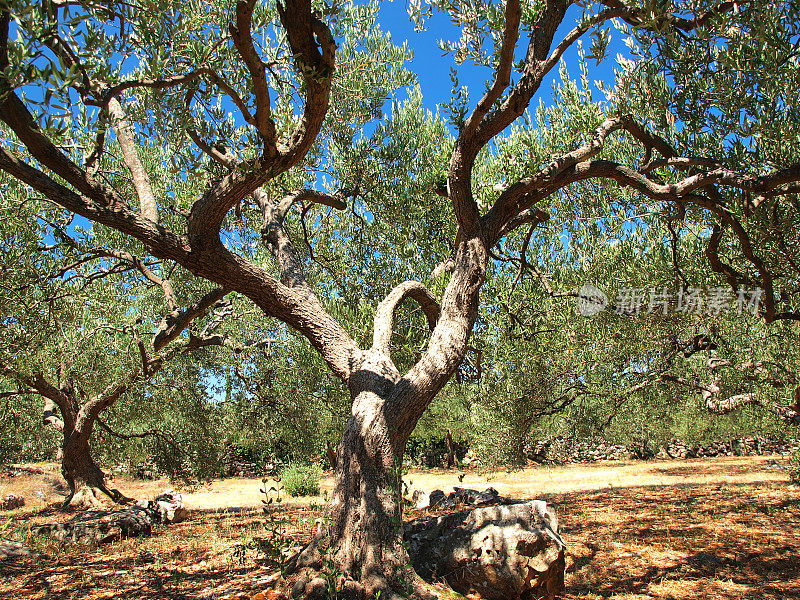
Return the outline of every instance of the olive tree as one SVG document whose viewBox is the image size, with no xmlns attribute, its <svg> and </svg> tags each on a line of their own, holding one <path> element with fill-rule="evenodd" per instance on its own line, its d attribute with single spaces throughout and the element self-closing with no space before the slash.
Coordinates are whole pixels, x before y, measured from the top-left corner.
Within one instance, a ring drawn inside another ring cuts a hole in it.
<svg viewBox="0 0 800 600">
<path fill-rule="evenodd" d="M 114 237 L 113 231 L 88 230 L 75 223 L 73 215 L 29 196 L 15 181 L 6 181 L 6 192 L 0 201 L 2 241 L 8 266 L 1 272 L 3 322 L 0 327 L 4 339 L 0 355 L 0 376 L 7 389 L 5 397 L 38 396 L 42 402 L 40 413 L 43 423 L 59 433 L 61 469 L 70 489 L 63 506 L 69 505 L 81 485 L 81 499 L 93 502 L 100 491 L 116 501 L 127 500 L 118 490 L 108 488 L 91 450 L 92 433 L 100 426 L 109 435 L 126 439 L 161 434 L 155 430 L 139 432 L 124 428 L 122 433 L 111 428 L 100 416 L 124 397 L 152 395 L 145 386 L 166 364 L 209 346 L 234 346 L 233 338 L 223 335 L 222 320 L 233 315 L 235 302 L 201 280 L 194 281 L 173 270 L 168 274 L 159 261 L 139 259 L 139 250 Z M 192 303 L 186 299 L 198 296 L 202 299 Z M 200 376 L 191 378 L 198 385 Z"/>
<path fill-rule="evenodd" d="M 138 241 L 149 254 L 247 298 L 263 311 L 302 334 L 349 391 L 353 407 L 339 444 L 327 527 L 297 559 L 296 567 L 321 568 L 323 546 L 346 580 L 345 592 L 386 598 L 424 589 L 410 571 L 401 538 L 400 465 L 406 441 L 429 404 L 462 364 L 480 308 L 480 295 L 494 249 L 505 238 L 550 220 L 549 203 L 571 188 L 590 193 L 593 181 L 634 189 L 639 202 L 669 205 L 678 219 L 701 212 L 711 224 L 706 249 L 709 265 L 734 287 L 756 283 L 764 289 L 765 320 L 796 319 L 792 306 L 792 267 L 797 218 L 795 204 L 800 172 L 791 100 L 773 105 L 757 91 L 769 80 L 794 99 L 797 89 L 796 18 L 783 18 L 791 3 L 677 2 L 635 4 L 617 0 L 579 3 L 575 27 L 563 29 L 570 1 L 496 4 L 441 1 L 409 7 L 419 25 L 434 8 L 449 13 L 465 34 L 450 46 L 457 60 L 473 60 L 493 70 L 484 93 L 474 104 L 462 93 L 451 103 L 457 135 L 421 138 L 410 127 L 384 128 L 382 133 L 444 157 L 440 184 L 395 191 L 394 217 L 419 230 L 436 222 L 428 206 L 451 211 L 450 256 L 425 256 L 430 287 L 417 280 L 399 281 L 373 309 L 358 302 L 362 316 L 371 318 L 371 341 L 347 330 L 336 317 L 337 278 L 360 286 L 371 277 L 342 278 L 335 268 L 308 268 L 330 246 L 358 249 L 358 235 L 307 236 L 309 227 L 340 222 L 333 210 L 376 209 L 360 216 L 367 231 L 382 208 L 381 190 L 431 175 L 424 169 L 377 183 L 362 175 L 360 150 L 391 163 L 377 142 L 365 149 L 358 131 L 380 114 L 385 95 L 408 80 L 401 67 L 407 51 L 396 47 L 374 26 L 376 8 L 321 4 L 316 11 L 308 0 L 262 5 L 255 1 L 102 3 L 49 1 L 38 4 L 6 2 L 0 11 L 0 119 L 4 124 L 0 169 L 65 210 Z M 592 57 L 604 61 L 613 22 L 646 59 L 626 66 L 605 102 L 567 105 L 562 125 L 531 128 L 525 111 L 567 51 L 585 34 L 593 33 Z M 392 357 L 393 324 L 398 307 L 408 299 L 420 305 L 432 334 L 411 366 L 400 370 Z M 140 157 L 144 146 L 159 149 L 174 172 L 173 180 L 155 180 Z M 125 169 L 108 172 L 109 133 L 114 134 Z M 628 146 L 624 161 L 609 159 L 603 152 L 618 139 Z M 194 200 L 176 202 L 175 186 L 197 184 Z M 701 110 L 707 92 L 720 101 L 713 111 Z M 442 225 L 428 235 L 435 239 L 450 228 Z M 490 154 L 497 168 L 482 168 Z M 370 264 L 369 252 L 353 263 Z M 765 145 L 751 146 L 758 132 Z"/>
</svg>

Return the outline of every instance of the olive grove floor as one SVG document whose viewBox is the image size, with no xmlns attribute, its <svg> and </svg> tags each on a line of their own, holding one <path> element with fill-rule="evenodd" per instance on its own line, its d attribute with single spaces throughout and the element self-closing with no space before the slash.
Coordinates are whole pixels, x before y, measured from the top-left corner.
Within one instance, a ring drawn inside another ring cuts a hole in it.
<svg viewBox="0 0 800 600">
<path fill-rule="evenodd" d="M 789 485 L 781 457 L 732 457 L 681 461 L 605 463 L 486 472 L 436 471 L 410 472 L 405 479 L 410 489 L 444 489 L 457 484 L 480 489 L 491 485 L 503 494 L 522 499 L 542 498 L 557 507 L 562 535 L 569 547 L 567 587 L 563 598 L 632 600 L 657 599 L 800 599 L 800 488 Z M 49 556 L 17 564 L 0 562 L 0 598 L 95 599 L 270 599 L 275 572 L 261 551 L 269 537 L 261 510 L 261 480 L 234 478 L 181 490 L 192 515 L 188 521 L 160 529 L 151 538 L 124 540 L 99 548 L 88 548 L 27 536 L 28 543 Z M 55 465 L 37 465 L 43 472 L 0 477 L 0 495 L 14 493 L 26 496 L 27 506 L 0 514 L 0 536 L 24 538 L 26 525 L 64 520 L 54 507 L 60 497 Z M 325 480 L 321 497 L 287 500 L 271 513 L 272 528 L 285 519 L 285 532 L 299 545 L 313 532 L 331 482 Z M 150 497 L 170 486 L 167 481 L 143 482 L 118 478 L 114 484 L 130 496 Z"/>
</svg>

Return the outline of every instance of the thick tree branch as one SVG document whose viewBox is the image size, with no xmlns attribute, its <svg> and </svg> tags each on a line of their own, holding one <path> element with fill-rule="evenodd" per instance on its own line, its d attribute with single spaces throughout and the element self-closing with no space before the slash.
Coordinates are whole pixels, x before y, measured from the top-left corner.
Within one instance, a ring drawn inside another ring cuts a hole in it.
<svg viewBox="0 0 800 600">
<path fill-rule="evenodd" d="M 478 207 L 473 197 L 471 183 L 473 166 L 478 153 L 490 140 L 523 113 L 546 73 L 534 73 L 537 62 L 546 56 L 556 30 L 563 19 L 569 2 L 562 0 L 552 0 L 547 3 L 542 16 L 534 27 L 528 50 L 524 75 L 500 106 L 490 114 L 486 114 L 487 107 L 495 102 L 509 82 L 507 61 L 513 59 L 513 49 L 518 35 L 519 21 L 519 5 L 508 1 L 506 10 L 507 20 L 500 60 L 495 80 L 490 90 L 467 121 L 465 127 L 460 134 L 451 158 L 448 175 L 448 195 L 452 202 L 462 235 L 469 237 L 482 233 Z M 509 26 L 516 26 L 515 31 L 510 31 Z M 509 59 L 508 52 L 509 45 L 512 55 Z"/>
<path fill-rule="evenodd" d="M 175 339 L 196 319 L 203 316 L 219 301 L 227 294 L 228 290 L 221 288 L 216 288 L 204 295 L 201 299 L 182 310 L 174 310 L 165 316 L 158 328 L 153 343 L 154 351 L 158 352 Z"/>
<path fill-rule="evenodd" d="M 551 161 L 536 174 L 525 178 L 503 189 L 491 208 L 482 219 L 487 238 L 491 247 L 504 235 L 513 228 L 510 223 L 515 220 L 535 202 L 539 201 L 564 185 L 558 182 L 560 176 L 576 166 L 587 161 L 601 152 L 608 136 L 617 131 L 625 130 L 648 149 L 656 148 L 662 155 L 670 157 L 675 155 L 674 149 L 664 140 L 648 132 L 630 116 L 626 116 L 605 120 L 595 131 L 591 140 L 577 149 Z"/>
<path fill-rule="evenodd" d="M 202 151 L 217 162 L 232 169 L 236 167 L 238 161 L 234 155 L 225 147 L 220 145 L 211 145 L 201 138 L 195 130 L 189 129 L 187 132 L 189 136 Z"/>
<path fill-rule="evenodd" d="M 143 166 L 139 156 L 137 146 L 132 133 L 132 127 L 127 120 L 121 105 L 117 98 L 110 98 L 108 102 L 108 111 L 111 118 L 111 123 L 123 153 L 123 158 L 131 174 L 135 191 L 139 200 L 141 215 L 154 223 L 158 223 L 158 208 L 149 176 Z"/>
<path fill-rule="evenodd" d="M 775 306 L 774 277 L 762 259 L 756 252 L 748 233 L 736 216 L 719 203 L 700 196 L 694 192 L 707 188 L 713 191 L 713 186 L 719 184 L 741 189 L 746 185 L 752 190 L 759 191 L 768 187 L 777 179 L 785 180 L 790 172 L 800 179 L 800 170 L 793 167 L 780 170 L 771 175 L 757 178 L 758 184 L 751 178 L 732 173 L 726 169 L 716 169 L 712 171 L 693 174 L 678 182 L 665 184 L 654 181 L 634 169 L 608 161 L 597 160 L 578 164 L 564 173 L 564 182 L 572 182 L 596 177 L 613 179 L 624 186 L 632 187 L 651 199 L 676 202 L 690 202 L 707 209 L 716 215 L 724 225 L 730 227 L 739 242 L 742 253 L 758 272 L 764 293 L 765 318 L 769 323 L 778 317 Z M 730 281 L 733 272 L 719 264 L 713 263 Z M 720 239 L 711 239 L 711 255 L 714 255 Z"/>
<path fill-rule="evenodd" d="M 503 92 L 509 85 L 514 59 L 514 52 L 519 35 L 519 28 L 522 11 L 518 0 L 507 0 L 506 4 L 504 29 L 497 67 L 495 73 L 494 81 L 465 123 L 462 135 L 466 137 L 471 137 L 493 105 L 499 99 Z"/>
<path fill-rule="evenodd" d="M 399 305 L 408 298 L 415 300 L 426 315 L 430 329 L 434 330 L 440 315 L 440 308 L 438 302 L 423 284 L 415 281 L 406 281 L 395 287 L 378 306 L 374 319 L 373 344 L 373 349 L 382 352 L 385 356 L 390 357 L 390 345 L 395 313 Z"/>
<path fill-rule="evenodd" d="M 279 201 L 273 202 L 263 188 L 259 188 L 252 194 L 263 215 L 262 239 L 277 261 L 282 283 L 291 288 L 301 287 L 308 290 L 300 262 L 293 244 L 286 233 L 283 226 L 287 213 L 295 203 L 306 201 L 326 205 L 343 211 L 347 207 L 346 198 L 349 190 L 340 190 L 333 196 L 308 189 L 295 190 L 286 195 Z"/>
<path fill-rule="evenodd" d="M 240 164 L 208 189 L 192 208 L 187 219 L 187 237 L 179 237 L 128 208 L 120 195 L 92 178 L 59 150 L 38 127 L 35 120 L 0 71 L 0 118 L 11 128 L 36 161 L 74 187 L 77 193 L 23 161 L 7 148 L 0 148 L 0 167 L 67 210 L 141 240 L 156 257 L 174 260 L 196 274 L 211 280 L 226 289 L 236 289 L 251 298 L 266 314 L 279 318 L 305 335 L 339 377 L 348 378 L 361 353 L 348 334 L 324 310 L 319 301 L 309 301 L 309 294 L 297 292 L 273 279 L 270 274 L 224 247 L 219 236 L 222 221 L 231 208 L 269 179 L 284 172 L 302 159 L 316 139 L 327 112 L 336 45 L 328 28 L 312 11 L 309 0 L 291 0 L 279 8 L 297 69 L 305 83 L 305 106 L 303 114 L 287 142 L 278 147 L 278 155 L 267 154 Z M 8 66 L 7 49 L 9 13 L 2 11 L 0 28 L 0 67 Z"/>
<path fill-rule="evenodd" d="M 554 36 L 571 2 L 562 0 L 549 0 L 533 29 L 521 78 L 498 107 L 490 113 L 486 114 L 486 101 L 493 103 L 499 98 L 498 87 L 501 91 L 508 85 L 505 78 L 508 61 L 506 42 L 516 41 L 516 35 L 508 30 L 514 16 L 512 2 L 507 3 L 507 18 L 496 78 L 490 90 L 467 121 L 459 137 L 451 160 L 448 181 L 448 194 L 453 202 L 460 229 L 468 236 L 479 230 L 477 205 L 471 195 L 471 171 L 479 151 L 495 136 L 507 127 L 524 112 L 547 74 L 552 70 L 566 50 L 594 26 L 613 18 L 622 18 L 639 26 L 661 29 L 671 27 L 688 31 L 700 26 L 716 15 L 733 9 L 734 3 L 726 2 L 693 19 L 669 15 L 655 23 L 649 23 L 647 11 L 629 7 L 616 0 L 605 2 L 608 7 L 595 15 L 587 17 L 576 27 L 550 52 Z M 490 248 L 496 242 L 506 223 L 516 214 L 513 206 L 507 206 L 511 198 L 504 198 L 494 210 L 503 216 L 496 222 L 483 223 L 484 228 L 488 225 L 491 230 L 487 236 Z M 675 155 L 669 151 L 669 146 L 631 122 L 629 131 L 649 148 L 656 147 L 666 159 Z M 561 165 L 550 165 L 546 171 L 560 170 L 587 158 L 567 155 Z M 540 174 L 545 178 L 554 174 L 550 172 Z M 510 197 L 520 190 L 510 190 Z M 587 149 L 594 154 L 593 147 Z"/>
<path fill-rule="evenodd" d="M 536 207 L 531 207 L 522 211 L 510 220 L 499 234 L 500 237 L 506 235 L 515 229 L 525 224 L 531 224 L 534 226 L 546 222 L 550 219 L 550 215 Z"/>
<path fill-rule="evenodd" d="M 90 436 L 93 425 L 99 415 L 103 410 L 117 401 L 124 393 L 128 391 L 143 374 L 141 367 L 133 367 L 124 376 L 107 386 L 103 391 L 89 399 L 81 406 L 76 419 L 75 431 L 86 438 Z M 151 359 L 148 371 L 151 375 L 157 371 L 162 364 L 161 356 Z"/>
<path fill-rule="evenodd" d="M 716 414 L 726 414 L 748 404 L 756 404 L 761 406 L 776 416 L 790 424 L 796 425 L 800 425 L 800 413 L 789 407 L 765 400 L 757 393 L 748 393 L 736 395 L 723 399 L 718 398 L 720 389 L 716 382 L 709 384 L 708 389 L 701 391 L 701 396 L 708 411 Z"/>
<path fill-rule="evenodd" d="M 287 0 L 283 3 L 277 2 L 277 9 L 282 23 L 286 31 L 297 71 L 303 77 L 306 88 L 305 105 L 303 115 L 286 143 L 278 147 L 285 163 L 293 165 L 306 154 L 316 139 L 328 110 L 332 77 L 335 66 L 335 56 L 336 44 L 329 28 L 311 9 L 311 3 L 307 0 Z"/>
<path fill-rule="evenodd" d="M 43 410 L 42 419 L 43 423 L 52 427 L 62 433 L 64 432 L 65 424 L 63 420 L 59 416 L 57 412 L 58 406 L 51 398 L 45 397 L 45 402 Z"/>
<path fill-rule="evenodd" d="M 688 19 L 677 15 L 664 15 L 658 18 L 653 22 L 649 19 L 645 20 L 645 16 L 638 11 L 634 11 L 621 18 L 630 25 L 641 26 L 644 22 L 649 28 L 653 27 L 660 30 L 671 27 L 685 32 L 689 32 L 703 26 L 716 16 L 732 10 L 743 5 L 748 4 L 747 0 L 740 2 L 722 2 L 699 15 Z M 615 9 L 628 9 L 621 0 L 601 0 L 602 4 Z"/>
<path fill-rule="evenodd" d="M 442 298 L 440 315 L 424 353 L 418 362 L 396 383 L 393 394 L 386 404 L 386 411 L 394 420 L 392 426 L 397 428 L 400 440 L 405 440 L 432 399 L 442 388 L 463 362 L 470 334 L 477 316 L 479 290 L 485 276 L 488 254 L 486 247 L 478 237 L 462 239 L 456 250 L 452 275 Z"/>
<path fill-rule="evenodd" d="M 226 214 L 239 200 L 252 193 L 269 179 L 273 178 L 289 169 L 304 157 L 316 139 L 328 110 L 332 75 L 334 69 L 336 45 L 329 29 L 317 16 L 312 14 L 309 0 L 287 0 L 285 7 L 278 3 L 277 8 L 288 37 L 297 70 L 304 79 L 306 90 L 306 100 L 303 115 L 286 142 L 277 146 L 267 145 L 261 158 L 252 160 L 240 165 L 205 193 L 203 197 L 192 207 L 188 225 L 188 232 L 193 245 L 200 247 L 217 247 L 220 243 L 218 237 L 220 227 Z M 241 1 L 237 6 L 237 19 L 241 10 L 242 17 L 249 21 L 248 3 Z M 269 118 L 269 113 L 262 110 L 263 118 Z"/>
<path fill-rule="evenodd" d="M 532 31 L 532 35 L 527 49 L 526 60 L 522 75 L 518 83 L 514 86 L 500 106 L 484 117 L 476 134 L 477 143 L 482 147 L 524 112 L 546 76 L 558 63 L 565 52 L 581 37 L 593 27 L 608 20 L 622 16 L 630 11 L 626 9 L 609 9 L 588 18 L 571 30 L 551 52 L 550 48 L 557 29 L 561 23 L 571 2 L 550 1 Z"/>
<path fill-rule="evenodd" d="M 254 125 L 255 120 L 245 102 L 234 88 L 224 78 L 211 68 L 201 66 L 197 69 L 187 73 L 164 79 L 144 79 L 128 80 L 112 86 L 97 83 L 101 90 L 100 99 L 96 104 L 103 106 L 107 105 L 111 99 L 118 97 L 124 92 L 131 89 L 144 88 L 157 90 L 178 87 L 182 85 L 190 84 L 205 76 L 225 94 L 229 97 L 240 112 L 245 122 Z"/>
<path fill-rule="evenodd" d="M 264 144 L 264 152 L 268 155 L 273 155 L 277 153 L 276 142 L 276 127 L 271 115 L 270 97 L 265 65 L 256 51 L 251 34 L 252 16 L 256 4 L 256 0 L 239 0 L 236 5 L 236 21 L 229 28 L 235 46 L 243 60 L 251 76 L 256 103 L 256 110 L 254 124 Z"/>
<path fill-rule="evenodd" d="M 763 399 L 760 394 L 754 392 L 734 395 L 724 399 L 719 398 L 720 391 L 719 378 L 715 371 L 722 368 L 735 368 L 740 371 L 759 369 L 766 363 L 762 362 L 746 362 L 736 366 L 728 360 L 710 357 L 705 365 L 712 374 L 712 381 L 704 386 L 698 382 L 691 382 L 679 377 L 669 376 L 661 377 L 666 381 L 676 382 L 698 391 L 706 409 L 710 412 L 716 414 L 727 414 L 740 407 L 749 404 L 756 404 L 763 407 L 776 416 L 790 424 L 800 425 L 800 415 L 797 411 L 796 406 L 792 408 Z"/>
<path fill-rule="evenodd" d="M 41 133 L 30 115 L 12 91 L 0 104 L 0 118 L 15 131 L 35 159 L 78 189 L 79 194 L 57 182 L 49 176 L 21 160 L 6 148 L 0 146 L 0 168 L 31 187 L 44 196 L 69 211 L 133 236 L 145 243 L 156 255 L 164 258 L 185 259 L 187 248 L 181 239 L 131 210 L 125 204 L 113 191 L 99 183 L 94 182 L 87 174 L 64 155 Z M 0 96 L 2 92 L 3 82 L 0 76 Z"/>
<path fill-rule="evenodd" d="M 342 188 L 332 195 L 327 194 L 306 188 L 295 190 L 282 198 L 277 207 L 276 216 L 282 221 L 286 216 L 288 212 L 295 203 L 302 202 L 309 202 L 324 205 L 339 210 L 344 210 L 348 207 L 346 199 L 353 194 L 353 190 L 346 188 Z"/>
<path fill-rule="evenodd" d="M 734 290 L 738 288 L 739 283 L 745 279 L 744 274 L 734 269 L 720 258 L 719 253 L 719 246 L 724 234 L 723 226 L 715 223 L 712 230 L 705 252 L 706 256 L 713 271 L 724 275 L 729 286 Z"/>
<path fill-rule="evenodd" d="M 0 362 L 0 374 L 26 386 L 45 400 L 42 417 L 43 422 L 63 432 L 65 427 L 73 427 L 77 408 L 75 404 L 75 399 L 68 396 L 65 391 L 54 386 L 40 373 L 31 376 L 21 372 L 10 366 Z M 64 370 L 62 365 L 60 372 Z"/>
</svg>

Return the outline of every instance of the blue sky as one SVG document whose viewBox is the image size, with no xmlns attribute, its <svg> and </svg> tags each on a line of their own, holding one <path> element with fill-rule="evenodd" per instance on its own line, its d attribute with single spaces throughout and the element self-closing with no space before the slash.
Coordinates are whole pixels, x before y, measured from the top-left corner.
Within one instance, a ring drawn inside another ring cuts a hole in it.
<svg viewBox="0 0 800 600">
<path fill-rule="evenodd" d="M 457 40 L 460 36 L 460 29 L 451 23 L 449 17 L 436 13 L 426 23 L 426 29 L 421 32 L 416 32 L 407 12 L 406 0 L 384 0 L 381 4 L 379 20 L 382 29 L 390 32 L 395 44 L 407 40 L 414 51 L 414 58 L 408 68 L 417 74 L 422 89 L 424 105 L 431 110 L 435 110 L 437 105 L 446 102 L 451 96 L 450 68 L 456 65 L 460 84 L 469 87 L 472 106 L 479 99 L 485 90 L 485 83 L 494 75 L 489 69 L 466 63 L 457 66 L 451 55 L 443 56 L 436 42 L 441 39 Z M 619 35 L 615 35 L 609 47 L 609 57 L 598 66 L 590 60 L 590 81 L 601 80 L 608 83 L 613 81 L 614 58 L 618 52 L 626 56 L 628 52 Z M 555 44 L 575 26 L 581 9 L 573 5 L 555 36 Z M 571 79 L 577 79 L 580 74 L 576 44 L 564 56 Z M 551 97 L 551 85 L 554 78 L 558 76 L 558 68 L 554 68 L 531 105 L 537 104 L 540 97 L 546 101 Z M 523 32 L 518 43 L 518 53 L 526 49 L 528 41 Z M 588 52 L 590 39 L 588 32 L 582 39 Z"/>
</svg>

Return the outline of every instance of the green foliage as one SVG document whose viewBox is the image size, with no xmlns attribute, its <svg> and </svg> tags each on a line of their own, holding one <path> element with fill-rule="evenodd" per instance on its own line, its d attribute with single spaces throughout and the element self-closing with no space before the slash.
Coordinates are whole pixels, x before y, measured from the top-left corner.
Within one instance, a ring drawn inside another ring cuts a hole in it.
<svg viewBox="0 0 800 600">
<path fill-rule="evenodd" d="M 800 485 L 800 446 L 794 450 L 789 459 L 787 467 L 788 473 L 791 483 L 796 485 Z"/>
<path fill-rule="evenodd" d="M 729 285 L 706 261 L 714 219 L 707 210 L 647 200 L 633 189 L 595 179 L 577 182 L 538 203 L 552 217 L 547 225 L 509 232 L 493 251 L 470 349 L 456 377 L 423 416 L 408 445 L 412 453 L 439 452 L 447 430 L 489 462 L 519 462 L 527 437 L 564 434 L 659 443 L 673 437 L 695 441 L 781 431 L 776 419 L 750 407 L 723 417 L 708 415 L 696 390 L 665 381 L 647 382 L 660 372 L 685 381 L 706 381 L 706 356 L 675 357 L 676 342 L 709 331 L 719 342 L 716 357 L 738 364 L 784 365 L 773 375 L 730 371 L 720 380 L 721 396 L 752 390 L 775 402 L 788 397 L 800 364 L 795 325 L 713 313 L 577 315 L 574 293 L 589 282 L 613 296 L 622 288 L 713 287 Z M 798 5 L 787 1 L 748 3 L 720 13 L 695 32 L 675 33 L 664 15 L 701 13 L 713 2 L 645 2 L 637 27 L 620 22 L 587 29 L 588 53 L 579 45 L 577 79 L 562 64 L 546 104 L 543 95 L 479 155 L 471 190 L 483 215 L 498 197 L 497 186 L 529 177 L 553 159 L 586 143 L 604 119 L 632 114 L 646 131 L 665 137 L 681 156 L 711 156 L 724 169 L 747 169 L 756 176 L 800 159 Z M 482 92 L 465 88 L 452 70 L 453 94 L 438 113 L 425 110 L 421 91 L 407 65 L 413 53 L 380 28 L 378 2 L 318 6 L 337 40 L 337 67 L 332 76 L 331 102 L 320 137 L 302 163 L 265 184 L 271 199 L 301 187 L 357 189 L 344 212 L 307 204 L 286 215 L 285 228 L 294 242 L 311 288 L 361 347 L 369 347 L 375 305 L 404 278 L 422 281 L 440 298 L 448 277 L 430 273 L 452 255 L 457 228 L 445 180 L 457 130 Z M 96 427 L 97 454 L 104 464 L 151 465 L 173 477 L 207 478 L 218 472 L 225 452 L 262 464 L 275 459 L 301 464 L 318 459 L 326 442 L 337 438 L 349 414 L 350 395 L 304 338 L 262 315 L 240 294 L 230 294 L 234 326 L 220 330 L 233 345 L 268 339 L 270 344 L 246 351 L 213 350 L 191 355 L 176 351 L 173 362 L 149 382 L 140 381 L 103 416 L 114 431 L 147 437 L 122 440 Z M 96 250 L 111 248 L 143 258 L 157 277 L 170 276 L 180 307 L 198 299 L 210 286 L 170 261 L 157 260 L 142 243 L 53 207 L 25 186 L 0 172 L 0 247 L 7 265 L 0 274 L 0 363 L 56 380 L 60 364 L 69 365 L 84 395 L 96 394 L 140 363 L 136 337 L 148 340 L 167 313 L 160 288 Z M 250 76 L 229 37 L 234 2 L 63 3 L 54 9 L 63 22 L 54 26 L 51 13 L 25 1 L 5 2 L 14 19 L 5 79 L 30 105 L 41 129 L 80 166 L 95 144 L 94 132 L 108 128 L 101 111 L 76 103 L 84 75 L 48 49 L 54 37 L 73 48 L 87 77 L 112 84 L 138 78 L 168 80 L 203 65 L 249 101 Z M 185 230 L 184 213 L 225 170 L 202 156 L 188 132 L 236 150 L 244 160 L 256 156 L 262 140 L 231 111 L 231 98 L 202 76 L 188 97 L 186 86 L 140 87 L 121 94 L 144 165 L 161 205 L 161 226 L 181 236 Z M 762 263 L 770 266 L 787 308 L 800 293 L 796 251 L 800 246 L 800 205 L 795 192 L 748 210 L 749 195 L 724 192 L 715 202 L 740 220 Z M 456 60 L 495 68 L 505 19 L 501 3 L 413 0 L 408 11 L 419 28 L 437 11 L 445 11 L 464 34 L 440 44 Z M 253 18 L 253 39 L 268 74 L 277 138 L 285 141 L 296 124 L 304 86 L 283 43 L 274 3 L 258 3 Z M 54 457 L 58 436 L 41 425 L 41 401 L 5 374 L 0 384 L 7 410 L 0 411 L 0 461 Z M 276 269 L 261 241 L 262 211 L 246 199 L 225 218 L 225 246 L 274 276 Z M 393 359 L 401 374 L 417 362 L 430 339 L 426 320 L 416 307 L 403 305 L 395 318 Z M 95 177 L 118 189 L 123 200 L 135 206 L 135 189 L 111 134 Z M 643 169 L 651 154 L 619 130 L 595 158 Z M 755 263 L 743 259 L 741 243 L 726 235 L 718 249 L 724 263 L 755 283 L 763 277 Z M 628 50 L 618 56 L 615 81 L 590 82 L 591 61 L 604 62 L 621 35 Z M 523 2 L 523 31 L 537 25 L 544 2 Z M 310 493 L 314 476 L 297 468 L 284 476 L 298 481 L 298 493 Z M 27 161 L 17 138 L 0 125 L 4 146 Z M 653 166 L 654 179 L 667 182 L 686 172 Z M 580 21 L 600 9 L 594 2 L 580 2 Z M 515 66 L 511 81 L 527 76 Z M 188 333 L 174 343 L 183 349 Z"/>
<path fill-rule="evenodd" d="M 34 462 L 54 459 L 60 443 L 58 432 L 42 423 L 41 413 L 42 401 L 37 396 L 29 394 L 7 398 L 4 402 L 4 409 L 0 411 L 0 464 L 5 464 L 19 462 Z"/>
<path fill-rule="evenodd" d="M 287 494 L 294 497 L 311 496 L 315 496 L 319 494 L 320 490 L 320 480 L 322 475 L 322 471 L 318 464 L 312 465 L 293 463 L 281 470 L 281 481 Z"/>
</svg>

